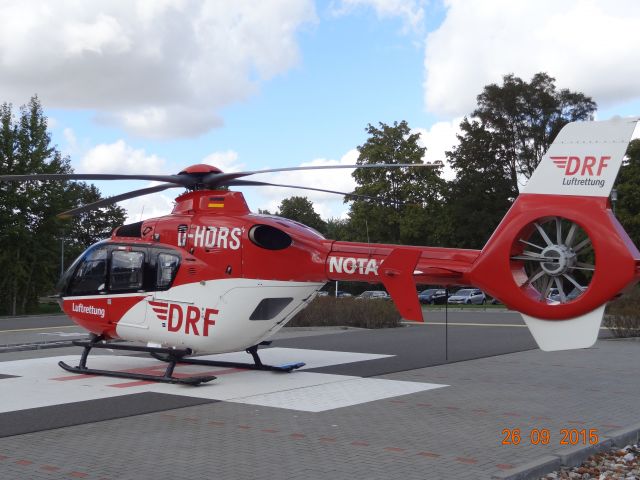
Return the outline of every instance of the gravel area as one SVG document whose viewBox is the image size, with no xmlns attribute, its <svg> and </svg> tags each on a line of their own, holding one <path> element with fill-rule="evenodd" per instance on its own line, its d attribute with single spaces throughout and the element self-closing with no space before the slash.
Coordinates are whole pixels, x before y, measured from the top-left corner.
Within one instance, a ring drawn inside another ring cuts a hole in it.
<svg viewBox="0 0 640 480">
<path fill-rule="evenodd" d="M 593 479 L 602 480 L 609 479 L 640 480 L 640 443 L 632 446 L 627 446 L 621 450 L 617 448 L 606 452 L 602 452 L 589 457 L 587 461 L 579 466 L 571 468 L 563 468 L 558 471 L 550 473 L 540 478 L 543 480 L 572 479 Z"/>
</svg>

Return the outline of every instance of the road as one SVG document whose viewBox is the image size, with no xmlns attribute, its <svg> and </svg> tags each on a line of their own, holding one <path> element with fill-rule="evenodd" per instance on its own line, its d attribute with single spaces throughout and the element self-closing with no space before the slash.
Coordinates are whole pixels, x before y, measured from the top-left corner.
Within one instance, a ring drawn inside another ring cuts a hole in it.
<svg viewBox="0 0 640 480">
<path fill-rule="evenodd" d="M 520 316 L 516 313 L 507 310 L 499 309 L 489 309 L 485 311 L 472 309 L 456 309 L 448 311 L 448 322 L 457 324 L 470 323 L 477 323 L 500 324 L 507 325 L 511 323 L 518 326 L 524 326 Z M 32 329 L 63 328 L 76 326 L 65 314 L 53 314 L 51 315 L 41 315 L 10 317 L 0 317 L 0 332 L 21 331 L 28 331 Z M 425 315 L 425 321 L 429 324 L 445 323 L 445 311 L 442 309 L 436 309 L 424 308 Z"/>
</svg>

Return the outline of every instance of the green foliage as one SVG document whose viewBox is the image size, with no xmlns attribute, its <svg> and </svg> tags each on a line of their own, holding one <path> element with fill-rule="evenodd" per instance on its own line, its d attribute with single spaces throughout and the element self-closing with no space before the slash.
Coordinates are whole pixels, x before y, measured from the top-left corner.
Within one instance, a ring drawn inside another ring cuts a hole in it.
<svg viewBox="0 0 640 480">
<path fill-rule="evenodd" d="M 51 292 L 60 272 L 60 236 L 69 230 L 68 223 L 56 217 L 56 214 L 74 207 L 79 199 L 88 196 L 99 197 L 98 191 L 81 184 L 70 186 L 68 182 L 36 181 L 19 183 L 0 182 L 0 264 L 3 274 L 0 278 L 0 312 L 13 314 L 24 313 L 37 303 L 38 297 Z M 47 121 L 38 98 L 34 96 L 26 106 L 20 108 L 18 118 L 14 117 L 12 105 L 4 103 L 0 108 L 0 174 L 61 173 L 71 173 L 69 159 L 61 156 L 60 152 L 51 145 L 51 139 L 47 129 Z M 91 231 L 98 225 L 90 220 L 80 227 L 77 219 L 70 232 L 79 248 L 83 238 L 80 234 L 80 229 Z M 125 217 L 120 209 L 116 216 L 119 223 Z"/>
<path fill-rule="evenodd" d="M 279 207 L 277 215 L 286 218 L 299 222 L 316 230 L 321 233 L 325 231 L 325 223 L 314 209 L 313 204 L 307 197 L 293 196 L 283 200 Z"/>
<path fill-rule="evenodd" d="M 379 202 L 364 200 L 353 200 L 349 214 L 349 222 L 348 235 L 350 240 L 403 244 L 414 243 L 434 243 L 434 235 L 429 232 L 429 225 L 436 222 L 442 207 L 442 191 L 445 185 L 443 180 L 438 177 L 438 168 L 383 168 L 355 170 L 352 175 L 358 185 L 353 193 L 379 198 Z M 419 134 L 412 133 L 406 121 L 389 125 L 380 122 L 378 127 L 369 124 L 366 130 L 369 136 L 366 142 L 358 148 L 360 154 L 357 161 L 359 165 L 383 163 L 392 164 L 423 164 L 423 159 L 426 149 L 418 144 Z"/>
<path fill-rule="evenodd" d="M 627 152 L 627 161 L 622 167 L 616 182 L 616 188 L 618 196 L 618 200 L 615 206 L 615 214 L 636 246 L 640 245 L 640 139 L 635 139 L 629 145 Z"/>
<path fill-rule="evenodd" d="M 447 243 L 456 246 L 479 248 L 485 243 L 518 193 L 519 185 L 532 174 L 556 135 L 564 125 L 572 121 L 590 119 L 597 108 L 595 102 L 585 95 L 564 89 L 556 90 L 555 79 L 544 73 L 537 73 L 529 83 L 513 75 L 505 75 L 501 86 L 494 84 L 488 85 L 478 97 L 478 107 L 460 125 L 463 134 L 458 136 L 460 143 L 447 156 L 457 174 L 457 178 L 451 183 L 447 197 L 449 226 Z"/>
<path fill-rule="evenodd" d="M 344 298 L 316 297 L 307 307 L 296 315 L 287 325 L 294 327 L 327 326 L 345 326 L 361 328 L 391 328 L 400 326 L 401 317 L 392 302 L 388 300 L 358 300 L 354 298 Z"/>
<path fill-rule="evenodd" d="M 607 305 L 605 320 L 605 325 L 615 337 L 623 338 L 626 337 L 635 337 L 640 336 L 640 287 L 638 285 L 633 289 Z"/>
<path fill-rule="evenodd" d="M 325 223 L 325 230 L 326 231 L 322 232 L 327 238 L 335 240 L 344 240 L 348 239 L 349 235 L 349 224 L 348 220 L 344 219 L 336 218 L 329 218 Z"/>
</svg>

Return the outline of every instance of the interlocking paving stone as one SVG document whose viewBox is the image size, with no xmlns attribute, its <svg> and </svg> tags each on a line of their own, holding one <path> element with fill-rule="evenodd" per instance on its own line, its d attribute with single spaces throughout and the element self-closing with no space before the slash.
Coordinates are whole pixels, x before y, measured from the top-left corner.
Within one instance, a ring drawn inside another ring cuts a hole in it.
<svg viewBox="0 0 640 480">
<path fill-rule="evenodd" d="M 410 382 L 445 383 L 451 386 L 322 412 L 306 412 L 228 402 L 217 402 L 14 436 L 0 439 L 0 478 L 72 478 L 72 472 L 88 474 L 86 478 L 139 479 L 209 478 L 384 479 L 392 478 L 415 479 L 485 478 L 559 451 L 561 428 L 596 429 L 601 436 L 638 421 L 637 396 L 640 391 L 640 380 L 629 367 L 640 359 L 640 341 L 607 340 L 599 342 L 594 349 L 547 353 L 535 350 L 384 375 L 375 378 Z M 548 445 L 533 445 L 528 434 L 532 429 L 549 429 L 552 438 Z M 519 428 L 523 433 L 520 445 L 502 445 L 504 430 Z M 47 471 L 45 465 L 60 470 Z M 33 462 L 25 466 L 18 461 Z"/>
</svg>

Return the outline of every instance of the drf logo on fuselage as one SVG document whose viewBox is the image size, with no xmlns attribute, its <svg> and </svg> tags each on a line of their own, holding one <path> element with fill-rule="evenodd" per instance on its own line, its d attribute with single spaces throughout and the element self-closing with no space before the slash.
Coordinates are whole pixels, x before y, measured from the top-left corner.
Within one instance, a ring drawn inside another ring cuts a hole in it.
<svg viewBox="0 0 640 480">
<path fill-rule="evenodd" d="M 179 304 L 153 301 L 148 301 L 149 304 L 164 327 L 170 332 L 183 332 L 188 335 L 205 336 L 209 336 L 209 329 L 215 325 L 215 317 L 220 311 L 210 308 L 201 308 L 191 305 L 184 306 Z M 201 323 L 201 330 L 197 327 Z"/>
</svg>

